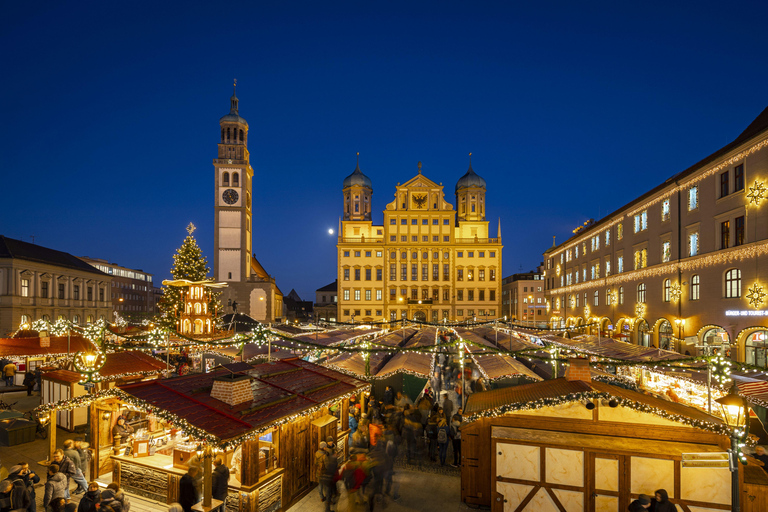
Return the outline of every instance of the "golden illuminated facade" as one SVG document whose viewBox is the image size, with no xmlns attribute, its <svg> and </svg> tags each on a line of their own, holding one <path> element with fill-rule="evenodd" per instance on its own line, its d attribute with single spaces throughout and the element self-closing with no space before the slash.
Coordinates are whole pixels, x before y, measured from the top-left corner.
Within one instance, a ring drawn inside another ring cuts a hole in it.
<svg viewBox="0 0 768 512">
<path fill-rule="evenodd" d="M 544 252 L 545 278 L 549 325 L 554 328 L 568 327 L 603 335 L 641 345 L 669 349 L 692 355 L 703 353 L 703 345 L 728 345 L 723 351 L 735 360 L 767 367 L 768 363 L 768 242 L 768 192 L 768 109 L 765 109 L 734 141 L 600 220 L 579 227 L 571 238 Z"/>
<path fill-rule="evenodd" d="M 371 180 L 360 171 L 359 162 L 357 168 L 343 183 L 343 216 L 340 225 L 338 243 L 338 320 L 344 322 L 390 321 L 405 318 L 431 322 L 473 319 L 482 320 L 496 318 L 500 313 L 502 248 L 499 224 L 496 238 L 490 238 L 485 206 L 486 183 L 470 168 L 458 182 L 455 190 L 458 211 L 445 200 L 443 186 L 422 175 L 420 162 L 417 175 L 405 183 L 397 185 L 394 200 L 385 207 L 383 225 L 374 225 L 371 219 L 371 202 L 373 191 Z"/>
</svg>

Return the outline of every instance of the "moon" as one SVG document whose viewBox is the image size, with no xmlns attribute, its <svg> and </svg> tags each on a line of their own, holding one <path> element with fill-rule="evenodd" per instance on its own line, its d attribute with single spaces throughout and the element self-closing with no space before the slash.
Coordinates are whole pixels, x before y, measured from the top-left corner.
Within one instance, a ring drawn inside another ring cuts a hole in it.
<svg viewBox="0 0 768 512">
<path fill-rule="evenodd" d="M 334 230 L 331 228 L 328 229 L 328 234 L 332 235 L 333 233 L 334 235 Z"/>
</svg>

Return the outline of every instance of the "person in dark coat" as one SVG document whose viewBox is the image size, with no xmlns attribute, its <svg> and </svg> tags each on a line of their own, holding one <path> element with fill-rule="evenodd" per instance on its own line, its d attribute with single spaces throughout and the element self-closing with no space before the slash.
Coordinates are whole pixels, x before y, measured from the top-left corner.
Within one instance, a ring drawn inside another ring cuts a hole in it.
<svg viewBox="0 0 768 512">
<path fill-rule="evenodd" d="M 67 500 L 63 498 L 57 498 L 52 501 L 50 505 L 52 512 L 77 512 L 77 504 L 73 503 L 74 502 L 67 503 Z"/>
<path fill-rule="evenodd" d="M 212 498 L 216 500 L 225 501 L 228 493 L 229 470 L 223 462 L 222 458 L 219 456 L 214 459 L 214 469 L 212 473 L 212 485 L 211 483 Z"/>
<path fill-rule="evenodd" d="M 677 508 L 674 504 L 669 501 L 668 492 L 664 489 L 659 489 L 655 491 L 655 500 L 654 505 L 652 509 L 655 512 L 677 512 Z"/>
<path fill-rule="evenodd" d="M 651 507 L 651 501 L 650 497 L 644 494 L 640 494 L 637 500 L 632 501 L 628 508 L 629 512 L 644 512 Z"/>
<path fill-rule="evenodd" d="M 395 394 L 393 388 L 390 386 L 386 386 L 386 388 L 384 394 L 384 399 L 383 401 L 385 405 L 394 405 Z"/>
<path fill-rule="evenodd" d="M 77 512 L 97 512 L 99 501 L 100 503 L 101 499 L 98 483 L 94 482 L 90 482 L 87 492 L 82 497 L 77 509 Z"/>
<path fill-rule="evenodd" d="M 23 382 L 23 385 L 27 387 L 27 395 L 31 397 L 36 381 L 34 374 L 30 372 L 26 372 Z"/>
<path fill-rule="evenodd" d="M 115 512 L 123 512 L 122 503 L 116 499 L 116 493 L 114 489 L 107 488 L 101 492 L 101 499 L 99 505 L 99 509 L 104 509 L 105 507 L 109 507 Z"/>
<path fill-rule="evenodd" d="M 754 458 L 763 463 L 763 469 L 768 473 L 768 453 L 767 455 L 764 446 L 756 446 L 755 451 Z"/>
<path fill-rule="evenodd" d="M 30 498 L 29 493 L 23 479 L 17 478 L 13 480 L 9 478 L 1 482 L 2 487 L 0 487 L 7 501 L 7 510 L 14 512 L 27 510 L 30 504 Z"/>
<path fill-rule="evenodd" d="M 198 468 L 195 466 L 190 466 L 187 473 L 180 479 L 179 486 L 179 497 L 178 501 L 184 510 L 184 512 L 192 512 L 192 506 L 199 502 L 199 496 L 197 488 L 195 484 Z"/>
<path fill-rule="evenodd" d="M 9 473 L 8 480 L 21 479 L 24 483 L 30 496 L 30 504 L 26 511 L 30 512 L 36 512 L 36 495 L 34 485 L 40 482 L 40 477 L 30 470 L 28 463 L 24 462 L 16 466 L 11 467 Z"/>
</svg>

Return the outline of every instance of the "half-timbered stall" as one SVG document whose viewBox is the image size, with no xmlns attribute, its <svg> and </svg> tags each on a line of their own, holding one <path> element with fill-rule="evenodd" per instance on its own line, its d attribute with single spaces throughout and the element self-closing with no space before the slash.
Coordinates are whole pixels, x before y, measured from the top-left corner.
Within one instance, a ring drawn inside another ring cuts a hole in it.
<svg viewBox="0 0 768 512">
<path fill-rule="evenodd" d="M 683 457 L 721 458 L 730 444 L 724 422 L 700 410 L 602 382 L 591 381 L 587 359 L 571 359 L 564 377 L 537 383 L 493 390 L 472 395 L 468 400 L 462 432 L 462 500 L 469 504 L 489 506 L 494 512 L 531 511 L 624 511 L 641 493 L 652 495 L 657 489 L 664 488 L 680 511 L 711 512 L 731 509 L 731 474 L 728 467 L 691 467 L 682 463 Z"/>
<path fill-rule="evenodd" d="M 166 369 L 167 364 L 141 351 L 126 351 L 106 354 L 104 366 L 98 371 L 102 379 L 97 385 L 98 389 L 108 389 L 114 386 L 149 379 L 158 378 Z M 41 395 L 43 404 L 54 403 L 87 394 L 86 388 L 80 383 L 81 375 L 77 372 L 65 368 L 48 370 L 42 373 L 42 386 Z M 73 409 L 58 411 L 56 419 L 57 426 L 70 431 L 87 423 L 87 409 L 83 407 Z"/>
<path fill-rule="evenodd" d="M 329 408 L 338 406 L 343 412 L 341 418 L 346 421 L 350 397 L 368 391 L 368 384 L 349 376 L 297 358 L 256 364 L 232 363 L 205 373 L 122 385 L 71 401 L 48 405 L 40 411 L 90 405 L 93 445 L 97 452 L 94 462 L 93 474 L 116 482 L 127 491 L 165 503 L 178 501 L 179 481 L 191 464 L 209 468 L 203 473 L 209 475 L 212 455 L 221 455 L 232 472 L 225 509 L 234 512 L 262 512 L 282 510 L 311 487 L 312 455 L 329 436 L 336 440 L 348 425 L 329 414 Z M 121 416 L 134 426 L 133 432 L 127 433 L 115 426 Z M 206 475 L 203 486 L 209 500 L 210 492 Z"/>
</svg>

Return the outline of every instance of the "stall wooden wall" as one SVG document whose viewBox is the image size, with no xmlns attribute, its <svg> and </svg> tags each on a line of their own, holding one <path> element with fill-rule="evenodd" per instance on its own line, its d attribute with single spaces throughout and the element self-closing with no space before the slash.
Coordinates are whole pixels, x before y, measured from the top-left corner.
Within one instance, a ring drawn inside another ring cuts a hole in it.
<svg viewBox="0 0 768 512">
<path fill-rule="evenodd" d="M 310 487 L 310 464 L 312 459 L 310 438 L 311 434 L 311 422 L 314 417 L 302 417 L 293 422 L 282 425 L 280 432 L 280 441 L 279 466 L 285 469 L 282 488 L 283 492 L 282 502 L 284 510 L 296 498 Z"/>
</svg>

